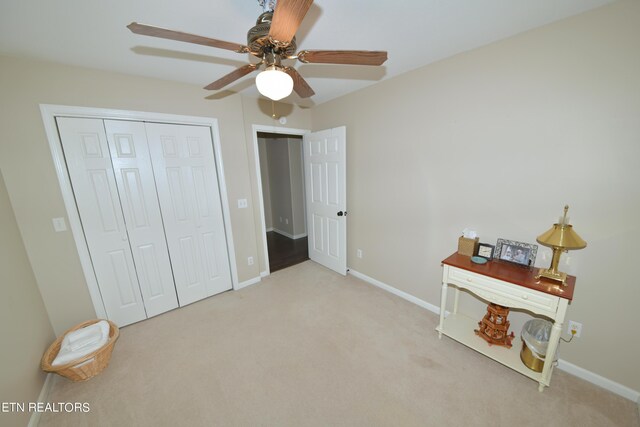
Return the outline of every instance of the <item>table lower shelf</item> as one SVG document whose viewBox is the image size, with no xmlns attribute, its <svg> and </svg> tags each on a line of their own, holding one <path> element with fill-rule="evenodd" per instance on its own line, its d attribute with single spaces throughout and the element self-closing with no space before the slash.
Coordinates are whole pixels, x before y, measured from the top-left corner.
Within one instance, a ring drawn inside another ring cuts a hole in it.
<svg viewBox="0 0 640 427">
<path fill-rule="evenodd" d="M 478 320 L 459 314 L 450 313 L 445 319 L 442 331 L 438 326 L 435 330 L 494 360 L 538 382 L 541 382 L 547 386 L 548 382 L 543 381 L 542 374 L 529 369 L 520 359 L 521 341 L 519 337 L 514 338 L 512 348 L 508 348 L 495 345 L 490 346 L 485 340 L 475 334 L 474 329 L 478 329 Z"/>
</svg>

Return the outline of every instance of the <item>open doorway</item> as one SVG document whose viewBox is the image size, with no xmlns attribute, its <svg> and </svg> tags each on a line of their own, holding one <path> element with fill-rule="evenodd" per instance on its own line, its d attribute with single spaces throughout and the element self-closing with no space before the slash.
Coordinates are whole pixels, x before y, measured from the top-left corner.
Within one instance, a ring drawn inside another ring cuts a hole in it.
<svg viewBox="0 0 640 427">
<path fill-rule="evenodd" d="M 265 227 L 265 234 L 270 273 L 299 263 L 309 259 L 305 203 L 302 136 L 296 135 L 258 131 L 257 135 L 258 155 L 260 170 Z"/>
<path fill-rule="evenodd" d="M 303 165 L 300 169 L 304 171 L 304 178 L 289 181 L 299 184 L 303 191 L 303 210 L 306 218 L 304 236 L 296 235 L 292 231 L 288 237 L 308 237 L 308 258 L 342 275 L 347 275 L 347 241 L 346 168 L 346 127 L 342 126 L 313 132 L 307 130 L 275 127 L 253 124 L 253 128 L 256 177 L 259 203 L 256 207 L 260 210 L 260 219 L 263 232 L 263 256 L 259 263 L 264 269 L 261 273 L 262 278 L 270 274 L 269 255 L 266 234 L 266 212 L 271 212 L 271 225 L 275 232 L 274 223 L 280 224 L 280 215 L 273 216 L 273 203 L 270 195 L 271 206 L 265 209 L 264 203 L 262 179 L 263 175 L 261 166 L 258 133 L 276 134 L 276 138 L 288 138 L 295 135 L 302 136 Z M 286 224 L 286 216 L 281 220 Z"/>
</svg>

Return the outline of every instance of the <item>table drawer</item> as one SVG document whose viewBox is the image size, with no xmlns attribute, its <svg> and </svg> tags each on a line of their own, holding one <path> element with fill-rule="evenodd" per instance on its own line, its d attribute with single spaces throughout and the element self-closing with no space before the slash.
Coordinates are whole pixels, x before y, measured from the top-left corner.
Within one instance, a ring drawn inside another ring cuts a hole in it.
<svg viewBox="0 0 640 427">
<path fill-rule="evenodd" d="M 554 315 L 557 309 L 559 301 L 559 297 L 551 295 L 514 284 L 491 278 L 465 270 L 450 266 L 448 282 L 469 290 L 497 304 L 514 307 L 529 309 L 535 312 L 542 311 L 550 315 Z"/>
</svg>

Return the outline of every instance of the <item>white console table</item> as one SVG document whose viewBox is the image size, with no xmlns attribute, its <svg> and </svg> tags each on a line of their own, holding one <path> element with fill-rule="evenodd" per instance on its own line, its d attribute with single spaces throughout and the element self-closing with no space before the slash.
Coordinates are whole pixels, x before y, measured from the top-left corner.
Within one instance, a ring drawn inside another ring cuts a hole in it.
<svg viewBox="0 0 640 427">
<path fill-rule="evenodd" d="M 537 269 L 523 267 L 506 262 L 493 260 L 481 265 L 471 262 L 470 257 L 455 253 L 442 262 L 443 268 L 442 288 L 439 325 L 436 329 L 441 339 L 443 334 L 497 361 L 538 382 L 540 391 L 550 385 L 553 363 L 560 337 L 568 303 L 572 300 L 576 277 L 568 276 L 566 286 L 542 279 L 535 279 Z M 474 332 L 484 313 L 475 318 L 470 318 L 457 312 L 460 289 L 465 289 L 483 299 L 502 306 L 527 310 L 533 313 L 547 317 L 553 321 L 544 367 L 541 374 L 530 369 L 520 360 L 520 345 L 515 345 L 510 348 L 495 345 L 491 346 Z M 455 292 L 453 311 L 445 317 L 448 286 L 454 286 Z"/>
</svg>

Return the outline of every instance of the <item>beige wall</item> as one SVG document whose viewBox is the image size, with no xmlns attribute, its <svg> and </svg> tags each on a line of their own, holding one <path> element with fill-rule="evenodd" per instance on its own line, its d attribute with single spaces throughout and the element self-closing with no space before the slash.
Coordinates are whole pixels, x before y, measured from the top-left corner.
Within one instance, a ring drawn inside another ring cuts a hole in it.
<svg viewBox="0 0 640 427">
<path fill-rule="evenodd" d="M 306 229 L 304 179 L 302 152 L 302 139 L 298 138 L 287 138 L 290 175 L 291 201 L 292 211 L 292 235 L 299 236 L 306 233 Z"/>
<path fill-rule="evenodd" d="M 39 109 L 41 103 L 107 108 L 210 117 L 218 118 L 239 278 L 241 282 L 257 277 L 261 270 L 259 264 L 248 265 L 246 257 L 258 255 L 255 226 L 258 221 L 254 216 L 255 178 L 255 164 L 247 156 L 255 154 L 247 149 L 247 135 L 251 135 L 251 124 L 273 120 L 255 99 L 245 102 L 237 95 L 215 99 L 205 99 L 207 92 L 196 86 L 36 61 L 0 57 L 0 87 L 2 112 L 0 123 L 3 134 L 0 144 L 0 166 L 3 170 L 9 195 L 12 202 L 30 261 L 55 331 L 59 333 L 78 322 L 95 316 L 79 261 L 75 245 L 70 232 L 55 233 L 50 220 L 55 217 L 67 217 Z M 291 116 L 293 124 L 300 115 L 307 124 L 308 110 L 297 110 Z M 238 198 L 247 198 L 251 204 L 250 209 L 237 209 Z"/>
<path fill-rule="evenodd" d="M 40 369 L 40 360 L 44 352 L 55 337 L 21 238 L 14 214 L 10 204 L 3 177 L 0 172 L 0 237 L 0 269 L 2 276 L 2 283 L 0 287 L 0 336 L 2 340 L 0 355 L 0 402 L 19 402 L 24 403 L 37 401 L 46 376 Z M 2 413 L 0 417 L 0 425 L 27 425 L 30 413 Z"/>
<path fill-rule="evenodd" d="M 288 144 L 285 138 L 267 139 L 267 151 L 271 202 L 272 218 L 274 230 L 280 231 L 292 235 L 293 233 L 292 206 Z"/>
<path fill-rule="evenodd" d="M 588 243 L 587 249 L 564 255 L 562 269 L 578 276 L 577 287 L 567 318 L 584 323 L 582 337 L 560 347 L 560 358 L 634 389 L 640 391 L 640 342 L 638 338 L 640 289 L 634 265 L 638 256 L 640 189 L 640 1 L 621 2 L 447 59 L 316 107 L 313 112 L 313 130 L 347 125 L 348 215 L 349 267 L 439 306 L 441 260 L 456 250 L 457 236 L 468 226 L 476 229 L 484 242 L 494 243 L 498 236 L 531 243 L 556 220 L 567 202 L 574 227 Z M 357 248 L 363 249 L 363 259 L 354 257 Z"/>
<path fill-rule="evenodd" d="M 263 138 L 258 138 L 258 143 L 260 166 L 261 184 L 263 196 L 265 224 L 266 231 L 273 228 L 271 208 L 271 199 L 269 177 L 269 173 L 267 151 L 267 139 Z"/>
</svg>

